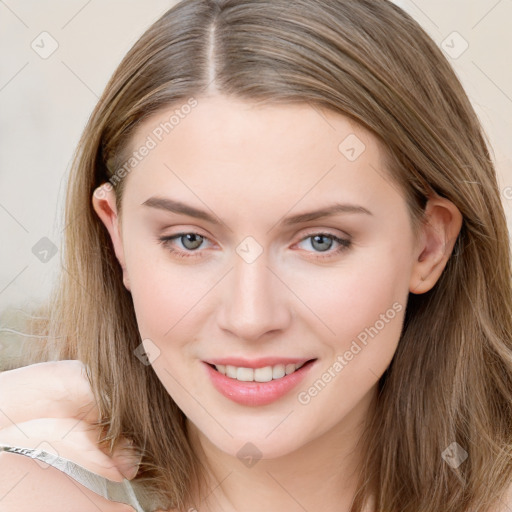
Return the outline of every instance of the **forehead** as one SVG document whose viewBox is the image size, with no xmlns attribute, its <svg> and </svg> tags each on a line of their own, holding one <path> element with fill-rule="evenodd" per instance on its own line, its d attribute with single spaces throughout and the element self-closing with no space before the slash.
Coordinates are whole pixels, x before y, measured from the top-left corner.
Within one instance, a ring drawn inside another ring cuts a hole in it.
<svg viewBox="0 0 512 512">
<path fill-rule="evenodd" d="M 366 197 L 383 193 L 383 189 L 390 186 L 390 179 L 384 167 L 384 153 L 377 138 L 350 119 L 338 113 L 305 103 L 259 105 L 222 96 L 197 98 L 194 106 L 185 108 L 186 101 L 160 111 L 140 125 L 132 138 L 128 154 L 133 165 L 127 176 L 125 192 L 139 201 L 156 192 L 185 195 L 191 199 L 219 197 L 236 201 L 243 195 L 246 206 L 260 207 L 263 199 L 268 203 L 280 202 L 314 201 L 316 197 L 339 199 L 344 193 Z"/>
</svg>

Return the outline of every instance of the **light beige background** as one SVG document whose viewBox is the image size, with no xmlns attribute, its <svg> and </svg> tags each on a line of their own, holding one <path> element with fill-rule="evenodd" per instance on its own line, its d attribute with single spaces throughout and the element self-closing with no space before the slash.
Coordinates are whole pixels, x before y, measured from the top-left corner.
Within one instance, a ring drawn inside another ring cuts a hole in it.
<svg viewBox="0 0 512 512">
<path fill-rule="evenodd" d="M 59 269 L 59 254 L 44 263 L 33 254 L 32 247 L 43 237 L 48 237 L 58 248 L 61 240 L 65 182 L 73 152 L 82 130 L 107 81 L 122 57 L 145 29 L 175 2 L 160 0 L 143 1 L 115 0 L 0 0 L 0 234 L 0 311 L 4 306 L 44 299 Z M 447 42 L 456 54 L 468 43 L 468 49 L 457 58 L 449 57 L 468 93 L 492 145 L 505 209 L 512 229 L 512 70 L 510 65 L 512 4 L 509 0 L 404 0 L 396 2 L 413 15 L 441 47 Z M 53 38 L 59 47 L 45 60 L 31 46 L 41 44 L 41 32 L 49 32 L 44 46 L 48 51 Z"/>
</svg>

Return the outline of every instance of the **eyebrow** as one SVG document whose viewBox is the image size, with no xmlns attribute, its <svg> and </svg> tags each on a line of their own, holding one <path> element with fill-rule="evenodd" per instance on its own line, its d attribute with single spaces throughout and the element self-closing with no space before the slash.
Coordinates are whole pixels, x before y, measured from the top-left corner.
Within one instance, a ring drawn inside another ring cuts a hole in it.
<svg viewBox="0 0 512 512">
<path fill-rule="evenodd" d="M 356 213 L 370 215 L 374 215 L 369 210 L 362 206 L 346 203 L 336 203 L 317 210 L 289 216 L 282 220 L 281 225 L 289 226 L 309 221 L 336 215 L 343 213 Z M 179 201 L 170 198 L 158 196 L 152 196 L 141 204 L 145 206 L 167 211 L 178 214 L 183 214 L 192 217 L 204 220 L 214 225 L 220 225 L 221 223 L 217 218 L 203 210 L 198 209 Z"/>
</svg>

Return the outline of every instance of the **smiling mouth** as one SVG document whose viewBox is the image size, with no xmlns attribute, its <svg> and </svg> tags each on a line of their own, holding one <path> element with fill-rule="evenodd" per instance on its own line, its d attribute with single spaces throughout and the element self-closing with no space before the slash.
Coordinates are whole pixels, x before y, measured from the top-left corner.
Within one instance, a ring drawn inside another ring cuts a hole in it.
<svg viewBox="0 0 512 512">
<path fill-rule="evenodd" d="M 239 367 L 228 365 L 215 365 L 207 362 L 207 364 L 215 370 L 225 376 L 234 380 L 245 382 L 268 382 L 281 379 L 286 376 L 294 373 L 301 368 L 310 364 L 317 359 L 311 359 L 303 363 L 297 364 L 290 363 L 288 364 L 280 364 L 252 369 L 254 368 Z"/>
</svg>

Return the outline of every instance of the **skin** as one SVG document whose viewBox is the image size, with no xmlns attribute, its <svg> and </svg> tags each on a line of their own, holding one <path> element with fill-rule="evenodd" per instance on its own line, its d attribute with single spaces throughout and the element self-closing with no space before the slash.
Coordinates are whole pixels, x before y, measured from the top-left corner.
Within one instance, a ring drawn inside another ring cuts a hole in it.
<svg viewBox="0 0 512 512">
<path fill-rule="evenodd" d="M 158 354 L 151 366 L 187 418 L 192 444 L 204 462 L 210 463 L 211 493 L 207 501 L 198 496 L 194 506 L 201 511 L 348 511 L 355 491 L 355 469 L 361 457 L 357 443 L 379 379 L 391 361 L 397 347 L 409 292 L 424 293 L 434 286 L 446 264 L 463 221 L 460 212 L 449 200 L 435 196 L 428 201 L 425 222 L 415 234 L 403 193 L 384 169 L 382 148 L 375 137 L 340 114 L 314 108 L 307 104 L 260 106 L 218 95 L 198 98 L 198 105 L 128 174 L 121 212 L 117 211 L 113 190 L 103 190 L 92 198 L 94 209 L 110 233 L 127 289 L 131 291 L 140 332 L 150 353 Z M 242 406 L 226 398 L 212 386 L 201 361 L 215 357 L 236 356 L 252 358 L 267 356 L 318 358 L 306 378 L 294 391 L 266 406 Z M 399 310 L 379 331 L 308 404 L 298 402 L 298 392 L 307 391 L 367 327 L 372 326 L 394 305 Z M 211 213 L 223 222 L 218 227 L 202 220 L 142 205 L 154 195 L 171 197 Z M 284 217 L 321 208 L 336 201 L 363 206 L 372 214 L 350 212 L 286 227 L 279 223 Z M 175 107 L 158 113 L 140 125 L 132 140 L 131 151 L 141 147 L 154 128 L 172 114 Z M 179 259 L 157 240 L 159 236 L 193 231 L 207 238 L 196 243 L 177 237 L 169 247 L 200 256 Z M 350 162 L 337 146 L 353 133 L 366 145 L 358 159 Z M 251 264 L 238 255 L 237 246 L 250 235 L 264 251 Z M 236 454 L 248 441 L 257 447 L 262 458 L 248 468 Z M 339 245 L 332 237 L 316 242 L 311 236 L 323 232 L 352 242 L 336 255 Z"/>
</svg>

